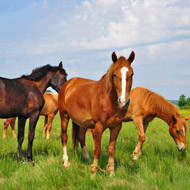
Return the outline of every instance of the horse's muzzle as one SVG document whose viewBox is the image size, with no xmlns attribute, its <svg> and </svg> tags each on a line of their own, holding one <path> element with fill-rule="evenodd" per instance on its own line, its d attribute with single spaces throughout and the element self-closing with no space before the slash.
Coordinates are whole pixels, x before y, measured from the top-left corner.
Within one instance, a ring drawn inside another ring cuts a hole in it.
<svg viewBox="0 0 190 190">
<path fill-rule="evenodd" d="M 187 147 L 183 144 L 185 143 L 179 142 L 177 142 L 177 147 L 179 151 L 184 151 L 186 148 Z"/>
<path fill-rule="evenodd" d="M 130 99 L 127 100 L 129 101 L 122 102 L 120 98 L 118 98 L 118 104 L 121 109 L 127 109 L 128 108 L 130 103 Z"/>
</svg>

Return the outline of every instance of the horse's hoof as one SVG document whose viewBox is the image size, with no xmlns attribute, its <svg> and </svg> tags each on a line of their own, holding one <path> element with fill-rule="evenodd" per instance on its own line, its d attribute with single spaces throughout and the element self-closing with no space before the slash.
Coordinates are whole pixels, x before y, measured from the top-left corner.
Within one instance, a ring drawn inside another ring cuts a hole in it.
<svg viewBox="0 0 190 190">
<path fill-rule="evenodd" d="M 139 159 L 139 155 L 137 154 L 133 154 L 133 160 L 138 160 Z"/>
<path fill-rule="evenodd" d="M 113 171 L 112 171 L 109 173 L 109 177 L 114 177 L 115 176 L 115 172 Z"/>
<path fill-rule="evenodd" d="M 50 135 L 47 135 L 46 139 L 49 140 L 50 139 Z"/>
<path fill-rule="evenodd" d="M 70 163 L 69 161 L 63 161 L 63 164 L 65 168 L 69 168 L 71 164 Z"/>
<path fill-rule="evenodd" d="M 84 156 L 84 159 L 88 161 L 89 159 L 90 161 L 90 156 L 88 155 L 89 156 Z"/>
<path fill-rule="evenodd" d="M 108 164 L 106 170 L 110 177 L 113 177 L 115 175 L 114 170 L 114 165 L 112 165 Z"/>
<path fill-rule="evenodd" d="M 33 166 L 35 166 L 35 163 L 33 159 L 32 158 L 28 158 L 27 156 L 27 159 L 28 163 L 29 163 Z"/>
<path fill-rule="evenodd" d="M 93 165 L 93 163 L 90 167 L 91 175 L 91 179 L 94 179 L 96 175 L 98 169 L 98 165 Z"/>
<path fill-rule="evenodd" d="M 29 162 L 32 164 L 30 165 L 35 166 L 35 163 L 33 159 L 32 161 Z"/>
<path fill-rule="evenodd" d="M 141 155 L 140 152 L 135 152 L 134 150 L 133 155 L 133 160 L 138 160 Z"/>
<path fill-rule="evenodd" d="M 3 139 L 6 139 L 6 137 L 7 136 L 3 135 Z"/>
</svg>

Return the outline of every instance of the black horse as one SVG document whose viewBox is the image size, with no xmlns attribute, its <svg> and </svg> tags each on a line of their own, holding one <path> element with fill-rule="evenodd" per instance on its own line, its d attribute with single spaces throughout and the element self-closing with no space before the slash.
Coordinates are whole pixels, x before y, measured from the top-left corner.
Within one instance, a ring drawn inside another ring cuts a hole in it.
<svg viewBox="0 0 190 190">
<path fill-rule="evenodd" d="M 29 124 L 28 143 L 27 154 L 26 156 L 29 161 L 32 161 L 32 146 L 34 138 L 36 124 L 38 120 L 40 112 L 44 104 L 43 94 L 46 88 L 50 86 L 58 92 L 63 84 L 66 82 L 67 75 L 66 71 L 62 67 L 62 62 L 60 62 L 59 66 L 54 66 L 46 65 L 36 69 L 32 71 L 31 75 L 23 75 L 22 77 L 14 79 L 9 79 L 0 77 L 0 118 L 18 117 L 18 141 L 17 156 L 20 156 L 22 144 L 24 139 L 24 131 L 25 127 L 26 119 L 29 118 Z"/>
</svg>

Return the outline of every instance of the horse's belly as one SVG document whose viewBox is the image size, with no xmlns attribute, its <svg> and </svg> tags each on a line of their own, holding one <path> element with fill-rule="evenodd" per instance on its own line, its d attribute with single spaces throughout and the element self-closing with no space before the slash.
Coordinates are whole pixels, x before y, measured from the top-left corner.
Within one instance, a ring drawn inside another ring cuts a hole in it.
<svg viewBox="0 0 190 190">
<path fill-rule="evenodd" d="M 75 123 L 81 127 L 86 128 L 93 128 L 95 127 L 95 123 L 90 114 L 80 111 L 78 112 L 70 113 L 68 112 L 70 117 L 74 123 Z"/>
<path fill-rule="evenodd" d="M 94 127 L 95 129 L 95 122 L 91 119 L 87 120 L 86 120 L 79 124 L 80 127 L 93 129 Z"/>
</svg>

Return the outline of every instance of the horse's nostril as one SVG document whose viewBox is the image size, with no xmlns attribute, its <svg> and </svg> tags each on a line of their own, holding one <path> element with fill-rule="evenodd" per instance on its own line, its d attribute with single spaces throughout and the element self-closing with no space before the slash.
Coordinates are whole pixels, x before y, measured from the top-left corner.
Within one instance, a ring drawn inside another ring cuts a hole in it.
<svg viewBox="0 0 190 190">
<path fill-rule="evenodd" d="M 121 99 L 119 97 L 118 102 L 120 105 L 121 103 Z"/>
</svg>

